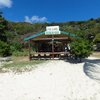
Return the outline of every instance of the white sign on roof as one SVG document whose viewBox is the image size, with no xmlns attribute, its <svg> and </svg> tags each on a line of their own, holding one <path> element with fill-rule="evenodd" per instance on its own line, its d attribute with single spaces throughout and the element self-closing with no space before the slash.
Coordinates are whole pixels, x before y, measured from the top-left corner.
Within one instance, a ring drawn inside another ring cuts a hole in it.
<svg viewBox="0 0 100 100">
<path fill-rule="evenodd" d="M 51 35 L 60 34 L 61 33 L 59 29 L 59 26 L 47 26 L 46 28 L 45 35 Z"/>
</svg>

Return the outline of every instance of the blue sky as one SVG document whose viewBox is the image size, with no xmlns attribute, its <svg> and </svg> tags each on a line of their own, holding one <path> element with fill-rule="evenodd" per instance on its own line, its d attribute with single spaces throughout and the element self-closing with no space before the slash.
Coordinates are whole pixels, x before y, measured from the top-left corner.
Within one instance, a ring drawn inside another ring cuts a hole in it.
<svg viewBox="0 0 100 100">
<path fill-rule="evenodd" d="M 24 21 L 32 23 L 37 22 L 63 22 L 74 21 L 83 20 L 87 20 L 91 18 L 96 18 L 100 17 L 100 0 L 0 0 L 0 8 L 4 13 L 4 17 L 9 20 L 11 21 L 20 22 L 18 21 L 24 22 Z"/>
</svg>

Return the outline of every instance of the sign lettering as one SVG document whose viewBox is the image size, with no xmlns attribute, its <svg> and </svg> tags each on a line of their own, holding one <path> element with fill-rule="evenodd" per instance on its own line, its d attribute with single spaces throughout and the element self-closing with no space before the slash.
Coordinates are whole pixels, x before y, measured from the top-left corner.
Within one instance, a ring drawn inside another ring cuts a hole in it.
<svg viewBox="0 0 100 100">
<path fill-rule="evenodd" d="M 60 34 L 61 33 L 59 29 L 59 26 L 47 26 L 46 28 L 45 35 L 51 35 Z"/>
</svg>

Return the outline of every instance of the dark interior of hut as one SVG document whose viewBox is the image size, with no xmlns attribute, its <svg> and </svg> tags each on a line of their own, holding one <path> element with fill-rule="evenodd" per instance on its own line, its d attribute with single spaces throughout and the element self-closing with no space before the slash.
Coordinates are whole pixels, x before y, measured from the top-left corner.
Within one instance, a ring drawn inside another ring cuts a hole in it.
<svg viewBox="0 0 100 100">
<path fill-rule="evenodd" d="M 36 47 L 35 51 L 36 49 L 36 52 L 53 52 L 51 51 L 56 52 L 65 52 L 65 48 L 66 48 L 68 42 L 64 40 L 63 41 L 61 40 L 57 40 L 51 41 L 53 40 L 50 40 L 46 41 L 35 41 L 34 46 Z M 52 49 L 53 49 L 53 50 L 52 51 Z"/>
</svg>

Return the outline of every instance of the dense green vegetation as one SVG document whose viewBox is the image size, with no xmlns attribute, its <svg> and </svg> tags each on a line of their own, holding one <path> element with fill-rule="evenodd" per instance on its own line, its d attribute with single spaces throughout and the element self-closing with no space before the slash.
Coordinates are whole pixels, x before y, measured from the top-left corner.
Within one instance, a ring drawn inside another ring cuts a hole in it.
<svg viewBox="0 0 100 100">
<path fill-rule="evenodd" d="M 93 46 L 92 43 L 91 43 L 87 40 L 81 39 L 77 39 L 75 40 L 72 42 L 71 42 L 70 46 L 71 44 L 71 55 L 72 53 L 76 60 L 79 58 L 80 62 L 82 57 L 83 58 L 90 56 L 90 54 L 91 54 L 93 50 Z"/>
<path fill-rule="evenodd" d="M 89 43 L 90 45 L 93 41 L 94 44 L 100 43 L 100 18 L 94 19 L 92 18 L 86 21 L 75 21 L 60 23 L 34 23 L 32 24 L 24 22 L 15 22 L 7 21 L 3 16 L 1 12 L 0 14 L 0 56 L 6 56 L 14 54 L 21 52 L 21 53 L 25 51 L 25 48 L 23 38 L 24 38 L 30 35 L 40 32 L 45 31 L 45 27 L 47 26 L 58 25 L 60 26 L 60 30 L 73 33 L 80 37 L 81 38 L 90 42 Z M 80 43 L 79 46 L 80 46 L 84 45 L 83 41 L 81 45 Z M 91 36 L 92 35 L 96 38 L 91 38 Z M 76 44 L 74 42 L 75 46 L 77 43 L 78 46 L 77 42 Z M 79 48 L 81 47 L 77 47 L 77 49 Z M 27 47 L 27 42 L 26 45 Z M 84 52 L 83 50 L 82 53 Z M 73 47 L 74 49 L 74 46 Z"/>
</svg>

